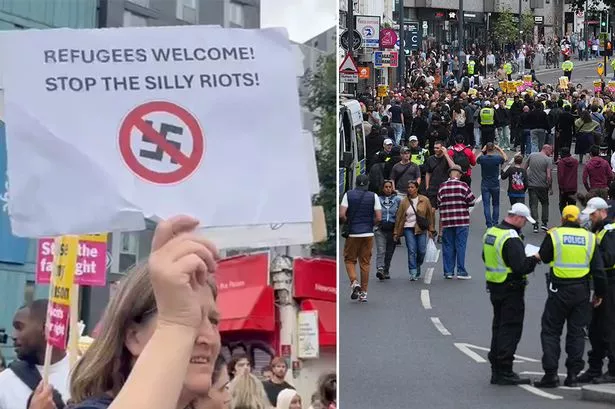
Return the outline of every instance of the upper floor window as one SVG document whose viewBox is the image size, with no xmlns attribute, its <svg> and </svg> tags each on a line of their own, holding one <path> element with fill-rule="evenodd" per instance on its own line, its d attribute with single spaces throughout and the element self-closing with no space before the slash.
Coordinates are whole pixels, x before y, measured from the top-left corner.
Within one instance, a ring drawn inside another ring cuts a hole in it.
<svg viewBox="0 0 615 409">
<path fill-rule="evenodd" d="M 140 27 L 147 26 L 147 18 L 131 12 L 126 10 L 124 11 L 123 20 L 123 25 L 126 27 Z"/>
<path fill-rule="evenodd" d="M 229 8 L 229 22 L 235 26 L 244 27 L 245 25 L 244 5 L 235 2 L 231 2 Z"/>
<path fill-rule="evenodd" d="M 191 23 L 196 24 L 198 20 L 198 5 L 197 0 L 177 0 L 177 10 L 176 15 L 178 19 Z"/>
</svg>

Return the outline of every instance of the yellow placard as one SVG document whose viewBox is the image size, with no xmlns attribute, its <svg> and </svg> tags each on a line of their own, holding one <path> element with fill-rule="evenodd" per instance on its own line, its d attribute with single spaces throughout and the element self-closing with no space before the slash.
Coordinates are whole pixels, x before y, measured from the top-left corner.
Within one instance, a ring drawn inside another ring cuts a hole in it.
<svg viewBox="0 0 615 409">
<path fill-rule="evenodd" d="M 388 94 L 388 85 L 378 85 L 377 90 L 377 96 L 380 97 L 386 97 Z"/>
<path fill-rule="evenodd" d="M 523 78 L 523 82 L 527 84 L 531 84 L 533 82 L 532 79 L 532 75 L 524 75 Z"/>
<path fill-rule="evenodd" d="M 599 76 L 602 76 L 604 73 L 604 65 L 602 63 L 598 63 L 596 69 L 597 72 Z"/>
<path fill-rule="evenodd" d="M 471 95 L 476 95 L 478 91 L 476 90 L 478 89 L 472 88 L 468 90 L 468 95 L 473 96 Z"/>
<path fill-rule="evenodd" d="M 565 76 L 561 76 L 563 77 L 559 77 L 559 85 L 561 89 L 567 89 L 569 84 L 569 81 L 567 77 Z"/>
<path fill-rule="evenodd" d="M 102 233 L 98 234 L 93 234 L 83 235 L 79 236 L 79 241 L 87 241 L 92 242 L 107 243 L 108 237 L 108 233 Z"/>
<path fill-rule="evenodd" d="M 58 260 L 54 264 L 52 279 L 52 286 L 53 290 L 51 296 L 51 302 L 68 306 L 70 306 L 71 293 L 73 286 L 76 269 L 79 241 L 78 236 L 63 236 L 55 242 L 59 246 L 58 253 L 56 253 Z"/>
<path fill-rule="evenodd" d="M 517 88 L 514 81 L 508 81 L 508 92 L 511 93 L 515 93 L 517 90 Z"/>
<path fill-rule="evenodd" d="M 499 81 L 499 88 L 504 92 L 508 91 L 507 90 L 507 81 Z"/>
</svg>

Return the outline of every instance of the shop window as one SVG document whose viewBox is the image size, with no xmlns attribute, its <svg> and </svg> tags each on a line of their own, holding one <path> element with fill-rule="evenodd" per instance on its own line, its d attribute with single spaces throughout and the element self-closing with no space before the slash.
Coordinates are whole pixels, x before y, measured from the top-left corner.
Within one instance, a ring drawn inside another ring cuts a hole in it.
<svg viewBox="0 0 615 409">
<path fill-rule="evenodd" d="M 123 273 L 135 265 L 138 259 L 139 251 L 139 232 L 130 232 L 128 233 L 121 233 L 120 247 L 119 252 L 119 272 Z"/>
<path fill-rule="evenodd" d="M 24 291 L 24 304 L 29 304 L 34 301 L 35 285 L 35 281 L 28 280 L 25 284 Z"/>
</svg>

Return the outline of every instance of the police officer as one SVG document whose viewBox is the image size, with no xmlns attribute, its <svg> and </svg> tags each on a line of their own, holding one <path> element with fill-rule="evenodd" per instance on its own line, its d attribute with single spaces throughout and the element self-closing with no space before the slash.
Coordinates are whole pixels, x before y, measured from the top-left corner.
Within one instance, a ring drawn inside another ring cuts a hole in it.
<svg viewBox="0 0 615 409">
<path fill-rule="evenodd" d="M 484 101 L 484 108 L 481 109 L 479 115 L 479 123 L 481 126 L 481 144 L 483 148 L 488 142 L 494 142 L 495 138 L 495 112 L 491 105 L 490 101 Z"/>
<path fill-rule="evenodd" d="M 589 368 L 579 376 L 579 383 L 615 383 L 615 330 L 615 303 L 615 224 L 608 216 L 609 205 L 605 200 L 599 197 L 594 197 L 588 201 L 583 213 L 588 215 L 592 223 L 592 229 L 596 234 L 598 246 L 601 252 L 608 284 L 602 303 L 594 306 L 591 322 L 589 328 L 589 338 L 592 348 L 588 353 L 588 360 Z M 602 371 L 604 357 L 609 357 L 608 372 L 603 375 Z"/>
<path fill-rule="evenodd" d="M 615 79 L 615 57 L 611 59 L 610 64 L 613 71 L 613 79 Z"/>
<path fill-rule="evenodd" d="M 523 203 L 515 203 L 502 223 L 488 229 L 483 238 L 483 259 L 485 263 L 487 287 L 493 308 L 492 337 L 489 358 L 492 369 L 491 384 L 506 385 L 530 384 L 530 378 L 521 378 L 512 370 L 514 357 L 522 332 L 525 306 L 524 301 L 525 288 L 527 283 L 526 275 L 532 272 L 539 261 L 538 257 L 526 257 L 520 232 L 527 222 L 536 223 L 530 214 L 530 210 Z"/>
<path fill-rule="evenodd" d="M 513 73 L 512 65 L 508 60 L 504 65 L 503 67 L 507 76 L 507 80 L 510 81 L 512 80 L 512 71 Z"/>
<path fill-rule="evenodd" d="M 571 80 L 571 74 L 573 70 L 574 66 L 573 62 L 567 57 L 567 58 L 562 64 L 563 75 L 567 77 L 570 82 Z"/>
<path fill-rule="evenodd" d="M 426 160 L 429 156 L 429 150 L 423 147 L 419 146 L 418 136 L 413 135 L 409 137 L 409 145 L 411 156 L 411 161 L 418 166 L 421 172 L 421 179 L 420 192 L 423 193 L 426 191 L 425 170 L 425 164 Z"/>
<path fill-rule="evenodd" d="M 569 387 L 578 385 L 578 375 L 584 367 L 583 355 L 585 346 L 584 329 L 589 323 L 591 309 L 590 302 L 590 277 L 593 276 L 595 293 L 594 304 L 598 305 L 605 293 L 606 283 L 603 268 L 603 262 L 596 244 L 596 236 L 579 225 L 579 208 L 573 205 L 567 205 L 562 212 L 562 226 L 550 230 L 541 245 L 539 255 L 543 263 L 550 263 L 550 270 L 547 274 L 548 295 L 541 321 L 541 342 L 543 351 L 542 364 L 545 374 L 541 380 L 535 382 L 534 387 L 553 388 L 559 386 L 558 367 L 560 355 L 560 340 L 564 323 L 567 323 L 566 351 L 568 356 L 566 361 L 567 375 L 564 384 Z"/>
</svg>

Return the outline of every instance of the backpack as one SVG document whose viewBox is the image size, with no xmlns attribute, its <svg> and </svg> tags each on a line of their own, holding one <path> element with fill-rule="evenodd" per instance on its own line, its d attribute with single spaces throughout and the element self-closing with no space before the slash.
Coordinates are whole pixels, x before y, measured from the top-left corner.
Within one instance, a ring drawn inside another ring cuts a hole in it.
<svg viewBox="0 0 615 409">
<path fill-rule="evenodd" d="M 36 367 L 24 361 L 13 361 L 8 368 L 13 371 L 15 375 L 33 391 L 30 395 L 27 402 L 26 408 L 30 408 L 31 401 L 35 390 L 42 379 L 40 374 Z M 57 409 L 64 409 L 66 405 L 63 401 L 61 394 L 54 388 L 53 391 L 53 400 Z"/>
<path fill-rule="evenodd" d="M 458 128 L 461 128 L 465 126 L 466 120 L 465 110 L 461 109 L 460 113 L 456 113 L 456 123 Z"/>
<path fill-rule="evenodd" d="M 453 149 L 453 158 L 454 163 L 460 166 L 464 174 L 469 170 L 470 166 L 470 162 L 468 157 L 465 152 L 465 147 L 463 150 L 459 150 Z"/>
</svg>

